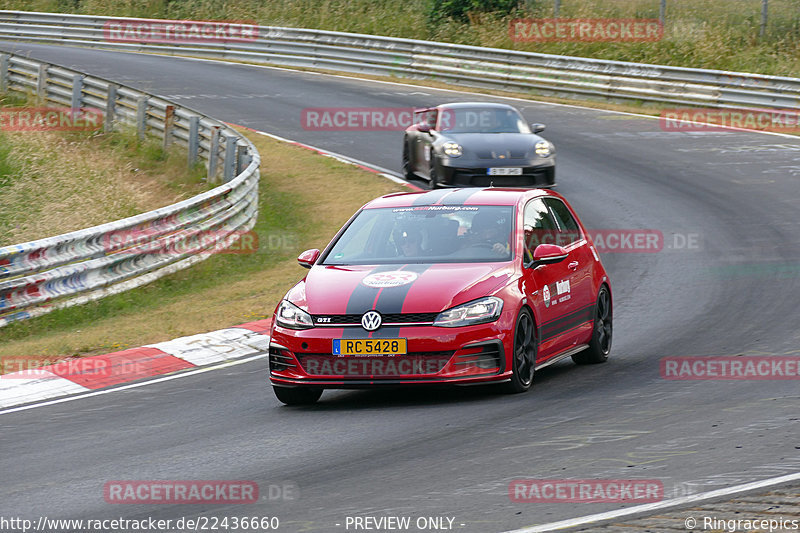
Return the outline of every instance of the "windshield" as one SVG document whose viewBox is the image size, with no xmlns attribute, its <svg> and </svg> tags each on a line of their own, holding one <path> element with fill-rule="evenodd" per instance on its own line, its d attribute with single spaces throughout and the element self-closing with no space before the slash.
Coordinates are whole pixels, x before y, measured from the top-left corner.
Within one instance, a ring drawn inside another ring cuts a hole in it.
<svg viewBox="0 0 800 533">
<path fill-rule="evenodd" d="M 529 127 L 521 116 L 516 110 L 501 108 L 465 108 L 451 109 L 447 108 L 441 111 L 439 121 L 439 131 L 455 133 L 531 133 Z"/>
<path fill-rule="evenodd" d="M 439 263 L 507 262 L 512 256 L 513 206 L 449 206 L 435 205 L 396 208 L 366 209 L 360 212 L 335 243 L 323 261 L 325 265 Z"/>
</svg>

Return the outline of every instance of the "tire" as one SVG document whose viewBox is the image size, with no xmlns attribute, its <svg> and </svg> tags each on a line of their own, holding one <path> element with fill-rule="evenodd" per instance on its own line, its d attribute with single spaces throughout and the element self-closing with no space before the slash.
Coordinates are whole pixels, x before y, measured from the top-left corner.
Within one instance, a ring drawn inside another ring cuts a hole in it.
<svg viewBox="0 0 800 533">
<path fill-rule="evenodd" d="M 535 365 L 537 350 L 537 345 L 534 322 L 529 309 L 523 308 L 518 316 L 514 332 L 514 350 L 512 362 L 512 372 L 511 381 L 503 384 L 504 392 L 511 394 L 525 392 L 531 387 L 535 372 Z"/>
<path fill-rule="evenodd" d="M 437 163 L 435 157 L 431 154 L 430 169 L 429 175 L 430 189 L 433 190 L 439 188 L 439 179 L 436 165 Z"/>
<path fill-rule="evenodd" d="M 596 303 L 592 335 L 588 348 L 581 352 L 572 356 L 573 361 L 578 364 L 594 364 L 601 363 L 606 361 L 610 352 L 613 332 L 613 315 L 610 295 L 606 286 L 601 286 Z"/>
<path fill-rule="evenodd" d="M 294 388 L 273 386 L 273 389 L 276 396 L 281 402 L 287 405 L 310 405 L 316 403 L 321 396 L 323 390 L 319 388 L 312 388 L 300 387 Z"/>
<path fill-rule="evenodd" d="M 403 144 L 402 167 L 402 172 L 405 179 L 408 180 L 415 179 L 416 176 L 412 169 L 411 164 L 408 145 L 408 139 L 404 138 Z"/>
</svg>

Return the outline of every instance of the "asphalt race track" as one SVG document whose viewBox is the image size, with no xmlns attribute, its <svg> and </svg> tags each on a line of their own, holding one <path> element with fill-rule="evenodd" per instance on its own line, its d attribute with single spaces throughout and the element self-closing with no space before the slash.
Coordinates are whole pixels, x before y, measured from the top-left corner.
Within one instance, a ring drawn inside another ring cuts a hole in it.
<svg viewBox="0 0 800 533">
<path fill-rule="evenodd" d="M 267 382 L 266 359 L 166 382 L 0 416 L 0 516 L 63 518 L 277 516 L 283 531 L 345 531 L 347 516 L 451 517 L 458 531 L 485 533 L 556 521 L 621 507 L 613 503 L 516 503 L 509 501 L 508 483 L 515 479 L 659 479 L 668 498 L 800 471 L 800 393 L 796 380 L 678 381 L 661 379 L 658 361 L 669 356 L 799 354 L 800 248 L 800 139 L 744 132 L 665 132 L 656 120 L 606 111 L 514 100 L 529 121 L 548 124 L 544 135 L 558 147 L 557 189 L 571 201 L 588 227 L 600 229 L 657 229 L 664 233 L 663 249 L 656 253 L 605 253 L 603 260 L 613 280 L 615 329 L 612 353 L 608 364 L 578 368 L 567 360 L 537 373 L 534 388 L 525 395 L 503 396 L 486 389 L 375 391 L 326 391 L 316 407 L 286 408 L 276 400 Z M 2 43 L 1 49 L 29 51 L 32 56 L 145 89 L 225 120 L 343 154 L 399 172 L 402 132 L 321 132 L 302 129 L 301 112 L 306 107 L 405 107 L 495 98 L 476 95 L 275 69 L 65 47 Z M 112 505 L 103 500 L 104 483 L 115 480 L 253 480 L 261 487 L 261 502 L 251 505 Z M 292 499 L 277 497 L 282 486 L 292 487 Z"/>
</svg>

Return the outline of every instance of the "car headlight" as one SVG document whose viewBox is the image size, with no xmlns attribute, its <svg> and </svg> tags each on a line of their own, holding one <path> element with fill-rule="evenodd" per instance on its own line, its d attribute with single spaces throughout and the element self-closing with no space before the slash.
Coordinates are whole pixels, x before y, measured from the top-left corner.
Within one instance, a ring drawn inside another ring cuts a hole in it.
<svg viewBox="0 0 800 533">
<path fill-rule="evenodd" d="M 444 154 L 450 157 L 457 157 L 461 156 L 463 152 L 462 147 L 458 144 L 454 142 L 447 142 L 442 145 Z"/>
<path fill-rule="evenodd" d="M 287 300 L 282 300 L 277 312 L 276 320 L 279 325 L 292 329 L 308 329 L 314 327 L 311 315 L 293 304 Z"/>
<path fill-rule="evenodd" d="M 434 321 L 433 325 L 443 327 L 457 327 L 476 324 L 486 323 L 494 321 L 499 317 L 503 307 L 503 301 L 497 297 L 486 297 L 464 304 L 451 308 L 440 313 Z"/>
<path fill-rule="evenodd" d="M 551 155 L 553 150 L 553 146 L 550 142 L 542 140 L 543 141 L 538 141 L 535 145 L 535 151 L 538 156 L 543 157 L 547 157 Z"/>
</svg>

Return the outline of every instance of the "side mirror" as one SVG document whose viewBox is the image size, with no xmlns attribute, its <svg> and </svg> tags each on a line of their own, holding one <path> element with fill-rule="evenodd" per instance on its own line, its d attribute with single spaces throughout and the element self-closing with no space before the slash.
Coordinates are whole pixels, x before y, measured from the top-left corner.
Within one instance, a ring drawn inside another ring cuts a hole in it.
<svg viewBox="0 0 800 533">
<path fill-rule="evenodd" d="M 545 124 L 537 123 L 532 123 L 530 126 L 533 133 L 539 133 L 545 130 L 546 127 Z"/>
<path fill-rule="evenodd" d="M 533 259 L 525 266 L 528 268 L 534 268 L 539 266 L 557 263 L 562 261 L 568 257 L 568 252 L 561 246 L 550 244 L 540 244 L 535 249 L 533 253 Z"/>
<path fill-rule="evenodd" d="M 419 132 L 426 133 L 430 133 L 431 129 L 430 125 L 426 123 L 422 123 L 418 124 L 417 129 Z"/>
<path fill-rule="evenodd" d="M 311 268 L 318 259 L 320 255 L 320 249 L 311 249 L 305 251 L 298 256 L 297 260 L 300 265 L 306 268 Z"/>
</svg>

